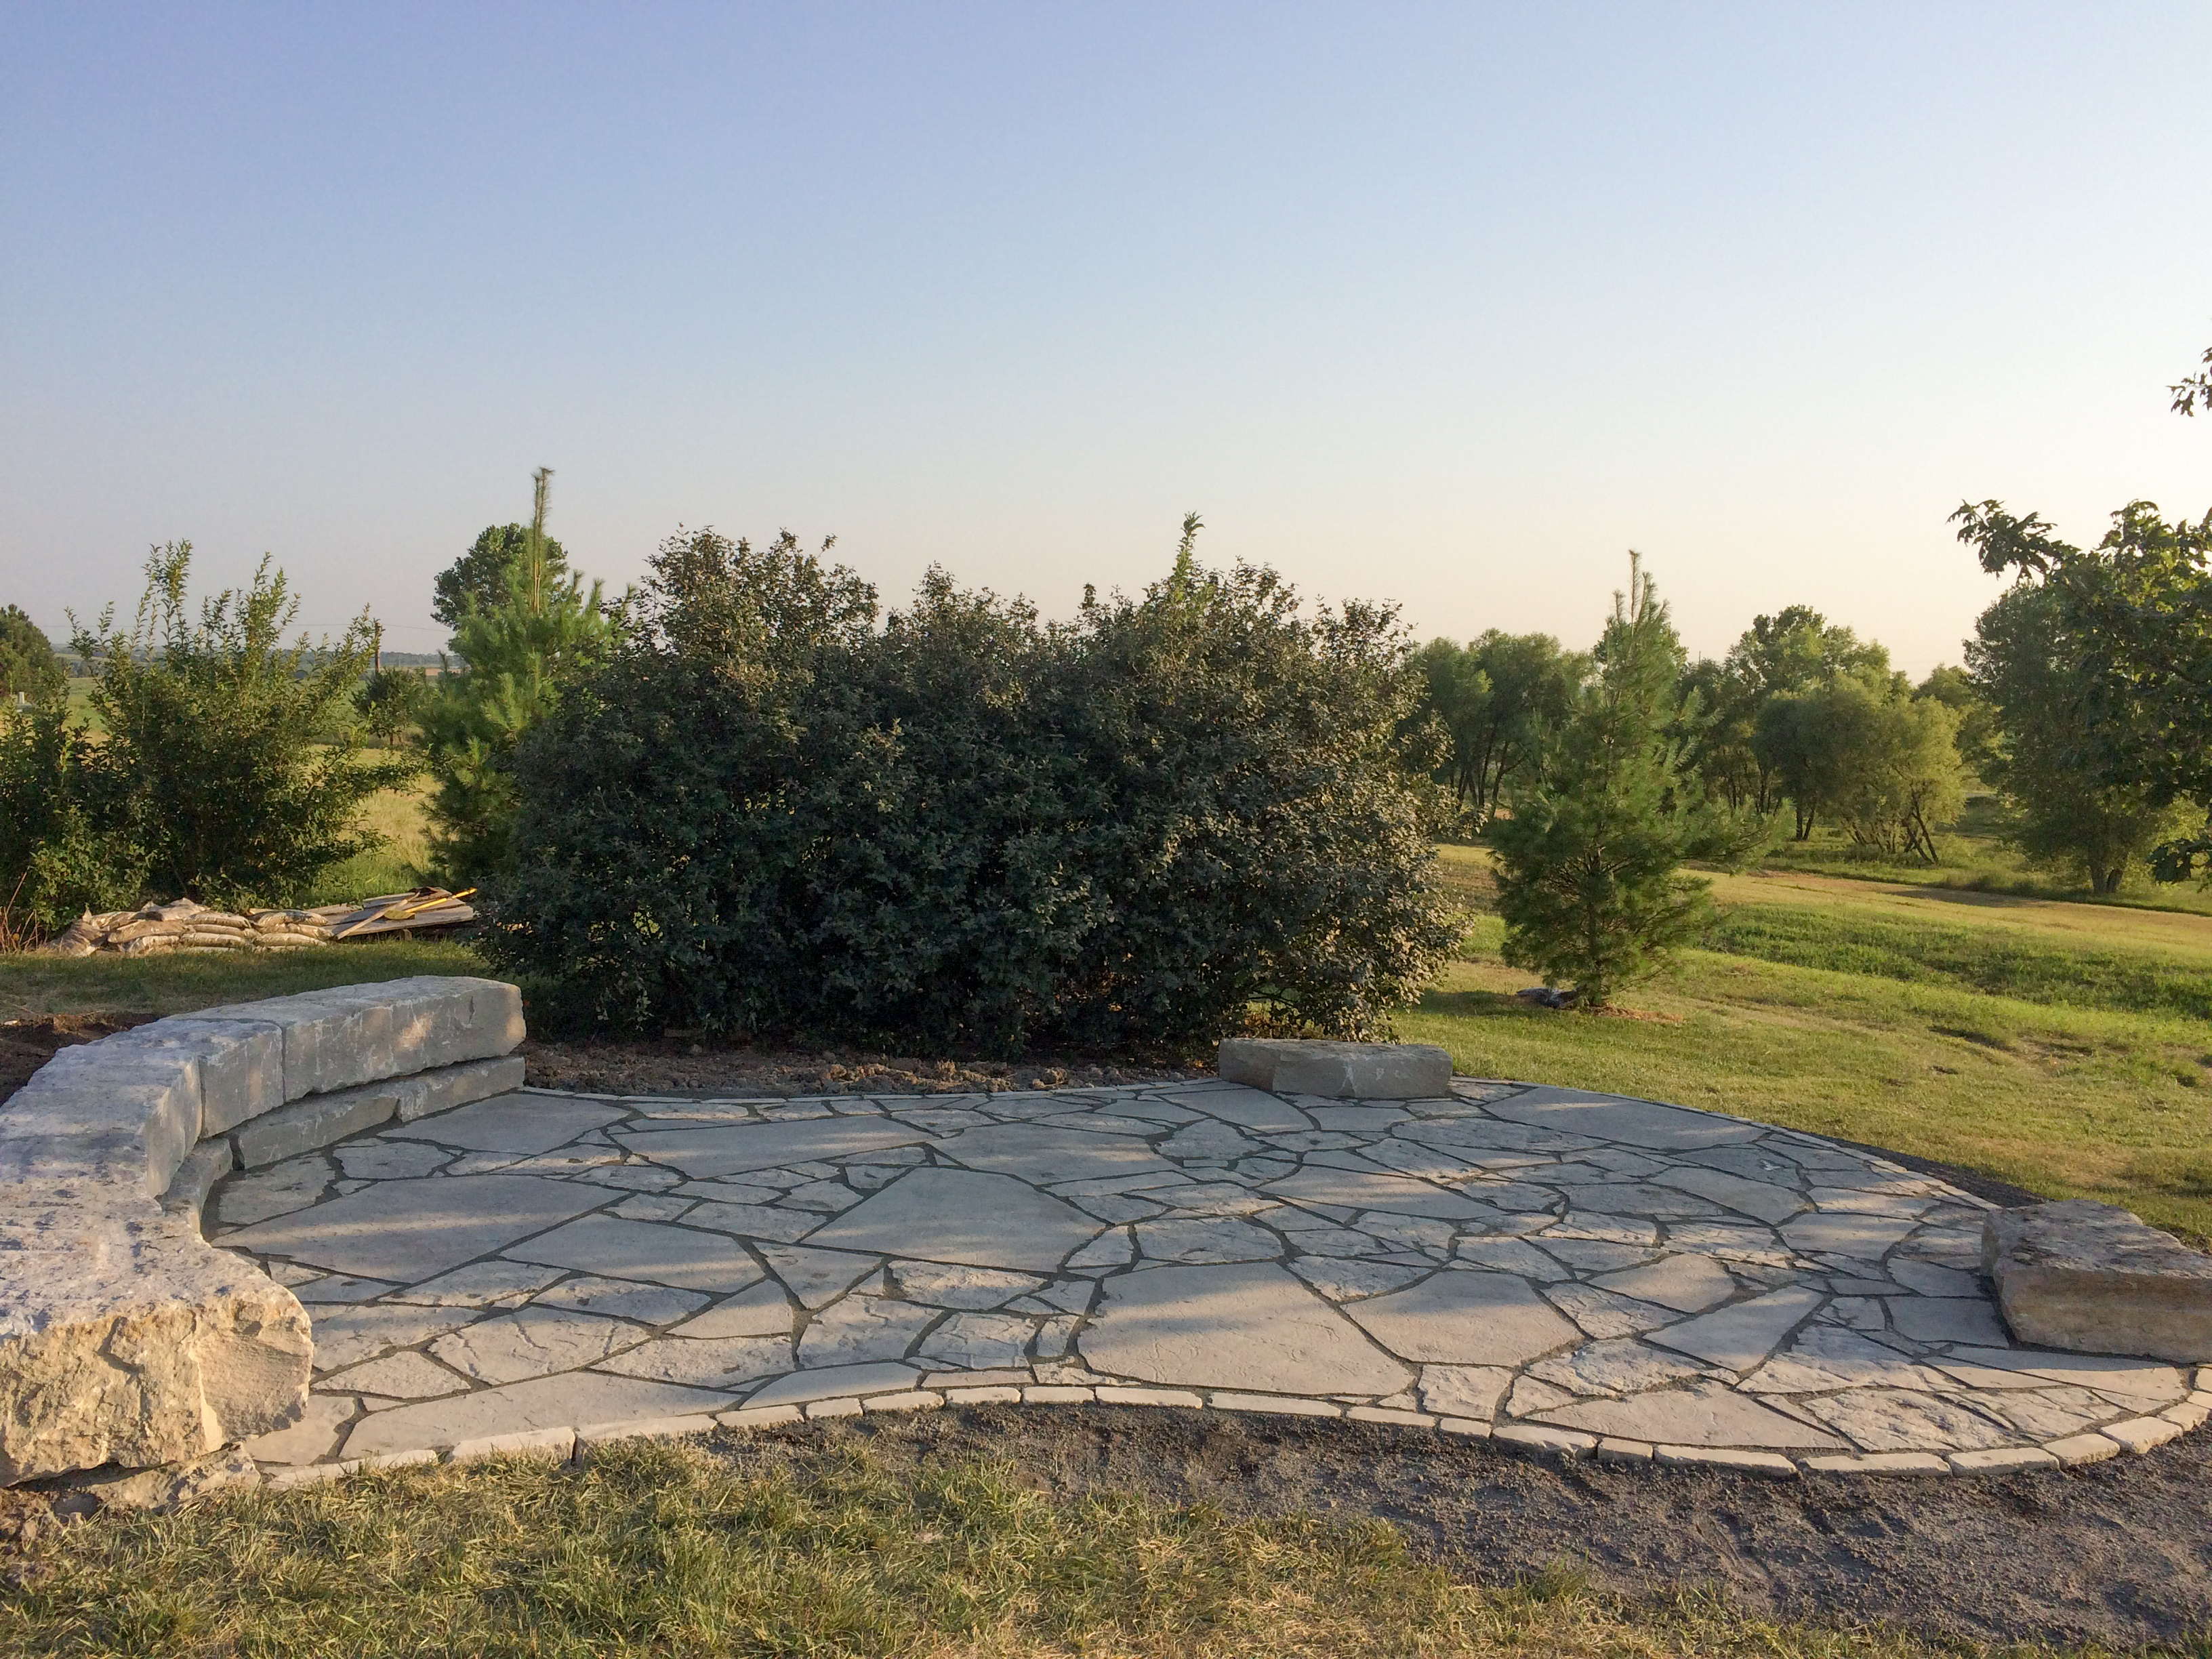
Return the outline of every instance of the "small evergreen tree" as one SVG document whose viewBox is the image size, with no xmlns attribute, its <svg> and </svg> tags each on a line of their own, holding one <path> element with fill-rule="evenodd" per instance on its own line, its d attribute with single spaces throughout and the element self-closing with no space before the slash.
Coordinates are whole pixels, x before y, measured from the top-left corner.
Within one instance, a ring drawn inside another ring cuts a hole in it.
<svg viewBox="0 0 2212 1659">
<path fill-rule="evenodd" d="M 511 764 L 517 743 L 552 708 L 563 685 L 582 665 L 599 660 L 612 640 L 613 627 L 598 581 L 587 592 L 544 531 L 550 471 L 541 467 L 534 476 L 533 520 L 515 549 L 501 535 L 496 560 L 485 554 L 489 530 L 469 555 L 439 579 L 439 615 L 452 610 L 456 630 L 450 645 L 464 667 L 443 674 L 420 716 L 435 787 L 429 806 L 433 858 L 452 880 L 474 883 L 511 868 L 511 831 L 515 800 Z"/>
<path fill-rule="evenodd" d="M 1619 594 L 1598 651 L 1597 678 L 1582 693 L 1547 761 L 1541 786 L 1492 827 L 1498 862 L 1498 910 L 1505 922 L 1504 959 L 1540 973 L 1548 985 L 1572 981 L 1584 1009 L 1603 1008 L 1620 988 L 1656 970 L 1670 951 L 1696 937 L 1710 912 L 1706 883 L 1680 873 L 1686 856 L 1739 854 L 1763 825 L 1741 829 L 1706 806 L 1686 750 L 1700 711 L 1677 700 L 1685 654 L 1652 580 L 1632 553 L 1631 588 Z"/>
</svg>

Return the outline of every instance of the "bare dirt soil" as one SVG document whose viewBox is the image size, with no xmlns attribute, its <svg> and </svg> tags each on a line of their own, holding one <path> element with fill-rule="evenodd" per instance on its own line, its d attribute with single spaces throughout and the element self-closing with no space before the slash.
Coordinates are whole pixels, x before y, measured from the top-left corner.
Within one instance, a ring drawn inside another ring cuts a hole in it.
<svg viewBox="0 0 2212 1659">
<path fill-rule="evenodd" d="M 30 1019 L 0 1021 L 0 1102 L 4 1102 L 41 1066 L 64 1048 L 84 1043 L 148 1021 L 152 1015 L 47 1015 Z"/>
<path fill-rule="evenodd" d="M 805 1463 L 861 1436 L 894 1464 L 975 1456 L 1006 1462 L 1036 1488 L 1062 1497 L 1134 1490 L 1168 1503 L 1212 1502 L 1235 1512 L 1370 1517 L 1402 1528 L 1419 1548 L 1469 1576 L 1492 1583 L 1567 1570 L 1632 1596 L 1710 1585 L 1741 1606 L 1778 1617 L 1850 1626 L 1884 1625 L 1946 1639 L 2134 1647 L 2185 1644 L 2212 1630 L 2212 1437 L 2191 1436 L 2155 1451 L 2075 1470 L 1994 1478 L 1765 1477 L 1552 1461 L 1504 1447 L 1362 1425 L 1164 1408 L 975 1408 L 836 1421 L 720 1440 L 720 1450 L 741 1467 Z"/>
<path fill-rule="evenodd" d="M 1176 1080 L 1212 1074 L 1209 1066 L 1045 1057 L 1014 1062 L 903 1058 L 857 1051 L 792 1051 L 718 1047 L 677 1037 L 526 1042 L 526 1082 L 535 1086 L 606 1093 L 714 1096 L 722 1097 L 792 1097 L 844 1093 L 872 1094 L 970 1093 Z"/>
</svg>

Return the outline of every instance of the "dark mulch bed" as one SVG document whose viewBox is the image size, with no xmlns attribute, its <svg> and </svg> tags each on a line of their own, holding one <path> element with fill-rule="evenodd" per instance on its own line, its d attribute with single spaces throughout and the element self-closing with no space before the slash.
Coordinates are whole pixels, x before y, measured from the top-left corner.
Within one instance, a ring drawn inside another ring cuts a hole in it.
<svg viewBox="0 0 2212 1659">
<path fill-rule="evenodd" d="M 1152 1063 L 1046 1056 L 1012 1063 L 978 1060 L 929 1060 L 846 1050 L 793 1051 L 724 1046 L 673 1037 L 623 1039 L 530 1040 L 523 1047 L 531 1085 L 594 1092 L 736 1097 L 809 1096 L 845 1093 L 891 1095 L 988 1092 L 1179 1080 L 1212 1074 L 1212 1066 L 1166 1060 Z"/>
</svg>

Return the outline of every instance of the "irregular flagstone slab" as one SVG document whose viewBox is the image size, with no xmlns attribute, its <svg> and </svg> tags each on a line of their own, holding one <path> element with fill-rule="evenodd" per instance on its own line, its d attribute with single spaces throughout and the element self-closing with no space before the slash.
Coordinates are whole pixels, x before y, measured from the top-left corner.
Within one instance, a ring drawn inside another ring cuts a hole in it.
<svg viewBox="0 0 2212 1659">
<path fill-rule="evenodd" d="M 1631 1338 L 1596 1340 L 1569 1352 L 1553 1355 L 1529 1366 L 1527 1375 L 1578 1395 L 1621 1395 L 1658 1387 L 1698 1375 L 1698 1367 Z"/>
<path fill-rule="evenodd" d="M 1995 1307 L 1984 1297 L 1941 1297 L 1916 1296 L 1887 1297 L 1887 1304 L 1892 1326 L 1902 1335 L 1929 1342 L 1961 1342 L 1991 1345 L 2004 1343 L 2007 1339 Z"/>
<path fill-rule="evenodd" d="M 1664 1151 L 1689 1151 L 1752 1139 L 1767 1133 L 1765 1127 L 1674 1106 L 1563 1089 L 1535 1087 L 1489 1103 L 1488 1109 L 1495 1116 L 1531 1127 L 1566 1133 L 1587 1142 L 1608 1141 Z"/>
<path fill-rule="evenodd" d="M 590 1371 L 574 1371 L 374 1413 L 355 1425 L 342 1449 L 347 1458 L 453 1446 L 459 1442 L 529 1431 L 696 1414 L 727 1408 L 732 1402 L 730 1394 Z"/>
<path fill-rule="evenodd" d="M 468 1386 L 467 1380 L 417 1352 L 406 1349 L 322 1378 L 316 1387 L 322 1391 L 370 1395 L 394 1400 L 413 1400 L 435 1397 L 460 1391 Z"/>
<path fill-rule="evenodd" d="M 2008 1374 L 2035 1379 L 2030 1387 L 2049 1382 L 2073 1384 L 2141 1401 L 2148 1407 L 2179 1401 L 2190 1390 L 2184 1371 L 2154 1360 L 2016 1349 L 1996 1349 L 1960 1346 L 1930 1362 L 1951 1374 L 1963 1376 L 1973 1372 L 1990 1373 L 1998 1380 Z M 1975 1386 L 1990 1387 L 1991 1382 L 1976 1375 Z"/>
<path fill-rule="evenodd" d="M 240 1449 L 260 1465 L 304 1465 L 315 1463 L 332 1455 L 343 1428 L 359 1412 L 358 1402 L 352 1398 L 311 1394 L 301 1418 L 289 1426 L 246 1439 Z"/>
<path fill-rule="evenodd" d="M 901 1177 L 810 1236 L 813 1246 L 915 1257 L 977 1267 L 1050 1271 L 1100 1232 L 1100 1224 L 1073 1206 L 1009 1176 L 960 1170 L 923 1168 Z"/>
<path fill-rule="evenodd" d="M 436 1339 L 430 1345 L 430 1353 L 454 1370 L 477 1380 L 497 1384 L 580 1368 L 636 1343 L 644 1334 L 625 1322 L 556 1308 L 533 1306 L 489 1318 Z"/>
<path fill-rule="evenodd" d="M 1896 1350 L 1851 1331 L 1817 1323 L 1806 1327 L 1790 1346 L 1738 1384 L 1746 1392 L 1755 1394 L 1806 1394 L 1853 1388 L 1880 1387 L 1926 1389 L 1952 1385 L 1942 1372 L 1923 1366 Z"/>
<path fill-rule="evenodd" d="M 412 1306 L 386 1303 L 344 1307 L 319 1315 L 313 1322 L 313 1363 L 317 1371 L 331 1372 L 398 1348 L 411 1347 L 473 1321 L 477 1316 L 474 1309 Z"/>
<path fill-rule="evenodd" d="M 562 1277 L 565 1269 L 531 1263 L 494 1261 L 473 1263 L 392 1294 L 392 1302 L 471 1308 L 519 1305 Z"/>
<path fill-rule="evenodd" d="M 1802 1408 L 1845 1435 L 1865 1451 L 1876 1452 L 1928 1450 L 1948 1451 L 1984 1449 L 2010 1443 L 2014 1437 L 1987 1417 L 1931 1395 L 1893 1389 L 1860 1389 L 1802 1400 Z"/>
<path fill-rule="evenodd" d="M 224 1182 L 216 1197 L 215 1219 L 224 1227 L 249 1225 L 303 1209 L 317 1201 L 329 1188 L 333 1177 L 330 1164 L 319 1154 L 283 1162 Z"/>
<path fill-rule="evenodd" d="M 1273 1261 L 1283 1255 L 1283 1242 L 1273 1233 L 1233 1216 L 1160 1220 L 1138 1224 L 1133 1230 L 1140 1254 L 1148 1261 L 1184 1263 L 1218 1263 Z"/>
<path fill-rule="evenodd" d="M 1000 1307 L 1018 1297 L 1035 1291 L 1047 1281 L 1034 1274 L 994 1268 L 922 1261 L 895 1261 L 890 1265 L 892 1279 L 899 1292 L 910 1301 L 957 1310 L 979 1310 Z"/>
<path fill-rule="evenodd" d="M 1341 1316 L 1283 1268 L 1272 1263 L 1152 1267 L 1106 1280 L 1104 1306 L 1078 1340 L 1084 1359 L 1096 1369 L 1152 1382 L 1273 1393 L 1387 1395 L 1400 1391 L 1413 1380 L 1413 1371 L 1380 1352 Z"/>
<path fill-rule="evenodd" d="M 807 1403 L 817 1400 L 856 1397 L 911 1389 L 921 1373 L 914 1366 L 890 1362 L 823 1368 L 802 1371 L 770 1382 L 745 1400 L 748 1407 Z"/>
<path fill-rule="evenodd" d="M 811 1317 L 799 1340 L 798 1352 L 802 1366 L 834 1366 L 902 1358 L 925 1329 L 944 1316 L 941 1310 L 857 1294 L 848 1296 Z"/>
<path fill-rule="evenodd" d="M 387 1132 L 387 1139 L 421 1139 L 466 1150 L 526 1155 L 548 1152 L 592 1130 L 618 1121 L 625 1115 L 621 1109 L 594 1102 L 560 1099 L 540 1095 L 508 1094 L 420 1118 L 412 1123 Z"/>
<path fill-rule="evenodd" d="M 2212 1361 L 2212 1255 L 2192 1250 L 2124 1210 L 2083 1200 L 1990 1212 L 1984 1224 L 1983 1265 L 1995 1285 L 2006 1320 L 2024 1342 L 2067 1350 L 2142 1354 L 2171 1360 Z"/>
<path fill-rule="evenodd" d="M 753 1260 L 734 1240 L 716 1233 L 603 1215 L 586 1217 L 508 1249 L 510 1258 L 586 1270 L 602 1276 L 643 1279 L 695 1291 L 718 1293 L 737 1291 L 758 1281 L 762 1274 Z"/>
<path fill-rule="evenodd" d="M 1473 1219 L 1493 1213 L 1487 1206 L 1407 1176 L 1310 1167 L 1299 1174 L 1268 1183 L 1267 1191 L 1294 1201 L 1376 1210 L 1447 1219 Z"/>
<path fill-rule="evenodd" d="M 1423 1409 L 1442 1417 L 1491 1421 L 1515 1379 L 1515 1371 L 1504 1367 L 1441 1365 L 1422 1367 L 1419 1393 Z"/>
<path fill-rule="evenodd" d="M 1780 1227 L 1781 1237 L 1798 1253 L 1838 1255 L 1869 1261 L 1877 1261 L 1914 1231 L 1917 1223 L 1911 1218 L 1843 1212 L 1806 1215 Z"/>
<path fill-rule="evenodd" d="M 820 1309 L 843 1294 L 862 1277 L 882 1267 L 880 1258 L 805 1246 L 759 1244 L 758 1252 L 781 1284 L 805 1309 Z"/>
<path fill-rule="evenodd" d="M 1684 1164 L 1650 1176 L 1656 1184 L 1674 1187 L 1766 1223 L 1779 1223 L 1810 1206 L 1806 1197 L 1796 1188 L 1763 1181 L 1748 1179 L 1721 1170 Z"/>
<path fill-rule="evenodd" d="M 919 1357 L 945 1367 L 969 1370 L 987 1370 L 1023 1365 L 1035 1327 L 1030 1320 L 1010 1314 L 968 1312 L 951 1315 L 924 1338 L 918 1351 Z"/>
<path fill-rule="evenodd" d="M 1448 1269 L 1407 1290 L 1346 1305 L 1345 1312 L 1400 1358 L 1419 1363 L 1518 1365 L 1581 1337 L 1581 1333 L 1534 1291 L 1526 1282 L 1508 1274 L 1468 1269 Z"/>
<path fill-rule="evenodd" d="M 541 1177 L 493 1175 L 380 1182 L 352 1194 L 225 1236 L 226 1246 L 282 1255 L 359 1276 L 411 1282 L 444 1272 L 592 1208 L 604 1200 L 590 1189 Z"/>
<path fill-rule="evenodd" d="M 906 1127 L 885 1117 L 832 1116 L 784 1122 L 686 1129 L 635 1131 L 622 1135 L 623 1144 L 641 1157 L 678 1170 L 695 1180 L 863 1154 L 900 1146 L 926 1144 L 933 1138 L 925 1130 Z"/>
<path fill-rule="evenodd" d="M 1312 1129 L 1312 1121 L 1294 1106 L 1269 1092 L 1251 1087 L 1218 1087 L 1171 1091 L 1171 1097 L 1187 1108 L 1261 1133 L 1287 1133 Z"/>
<path fill-rule="evenodd" d="M 1292 1271 L 1332 1301 L 1341 1302 L 1368 1297 L 1401 1288 L 1424 1274 L 1428 1269 L 1387 1262 L 1303 1255 L 1289 1263 Z"/>
<path fill-rule="evenodd" d="M 1606 1274 L 1593 1282 L 1614 1292 L 1686 1313 L 1698 1313 L 1728 1299 L 1737 1292 L 1737 1284 L 1723 1268 L 1707 1256 L 1680 1253 L 1644 1266 Z"/>
<path fill-rule="evenodd" d="M 1795 1328 L 1813 1314 L 1825 1299 L 1821 1292 L 1805 1286 L 1778 1290 L 1652 1333 L 1652 1341 L 1691 1354 L 1728 1370 L 1741 1372 L 1764 1362 Z"/>
<path fill-rule="evenodd" d="M 1836 1449 L 1844 1443 L 1837 1437 L 1769 1408 L 1718 1383 L 1711 1382 L 1637 1395 L 1626 1399 L 1583 1401 L 1544 1413 L 1541 1421 L 1598 1434 L 1655 1443 L 1704 1447 L 1747 1447 L 1798 1449 Z"/>
<path fill-rule="evenodd" d="M 672 1323 L 704 1307 L 708 1300 L 705 1294 L 654 1284 L 594 1277 L 580 1277 L 559 1285 L 535 1297 L 533 1306 L 600 1315 L 657 1327 Z"/>
<path fill-rule="evenodd" d="M 787 1335 L 794 1323 L 794 1313 L 781 1285 L 769 1281 L 737 1294 L 676 1328 L 673 1334 L 692 1339 L 714 1339 Z"/>
<path fill-rule="evenodd" d="M 945 1155 L 973 1170 L 989 1170 L 1041 1184 L 1158 1174 L 1181 1175 L 1175 1164 L 1154 1153 L 1146 1143 L 1125 1137 L 1024 1124 L 1009 1124 L 970 1129 L 941 1144 Z"/>
<path fill-rule="evenodd" d="M 605 1360 L 598 1369 L 611 1373 L 690 1386 L 732 1388 L 756 1378 L 788 1372 L 794 1368 L 793 1346 L 788 1337 L 756 1336 L 696 1339 L 671 1335 L 653 1339 Z"/>
</svg>

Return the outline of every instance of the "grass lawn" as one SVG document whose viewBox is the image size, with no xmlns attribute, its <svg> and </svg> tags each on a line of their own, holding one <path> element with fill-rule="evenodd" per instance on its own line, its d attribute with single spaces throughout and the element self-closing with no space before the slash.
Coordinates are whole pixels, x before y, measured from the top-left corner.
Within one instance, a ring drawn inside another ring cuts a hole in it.
<svg viewBox="0 0 2212 1659">
<path fill-rule="evenodd" d="M 1905 1637 L 1771 1624 L 1697 1595 L 1630 1604 L 1589 1589 L 1571 1571 L 1513 1585 L 1474 1585 L 1415 1557 L 1389 1526 L 1232 1516 L 1211 1505 L 1168 1506 L 1133 1496 L 1062 1500 L 1034 1491 L 1011 1465 L 960 1460 L 915 1473 L 886 1470 L 861 1445 L 810 1460 L 799 1473 L 740 1474 L 695 1448 L 631 1443 L 607 1449 L 578 1469 L 511 1462 L 389 1473 L 310 1492 L 245 1494 L 163 1517 L 106 1517 L 37 1544 L 21 1582 L 0 1589 L 0 1650 L 18 1655 L 494 1656 L 984 1655 L 1667 1656 L 1918 1656 L 1932 1650 Z"/>
<path fill-rule="evenodd" d="M 171 1014 L 229 1002 L 282 995 L 341 985 L 435 974 L 481 975 L 488 971 L 482 959 L 465 945 L 444 940 L 374 939 L 277 952 L 227 951 L 133 957 L 107 955 L 71 959 L 33 954 L 0 954 L 0 1021 L 63 1013 Z"/>
<path fill-rule="evenodd" d="M 2042 1194 L 2116 1201 L 2201 1241 L 2212 1237 L 2212 917 L 1777 873 L 1717 879 L 1722 919 L 1706 943 L 1625 1001 L 1648 1018 L 1596 1018 L 1528 1008 L 1510 997 L 1533 976 L 1502 963 L 1498 920 L 1480 915 L 1462 961 L 1398 1024 L 1404 1036 L 1447 1046 L 1461 1071 L 1673 1100 L 1973 1167 Z M 1478 910 L 1487 905 L 1487 855 L 1451 847 L 1446 868 L 1462 896 Z"/>
</svg>

